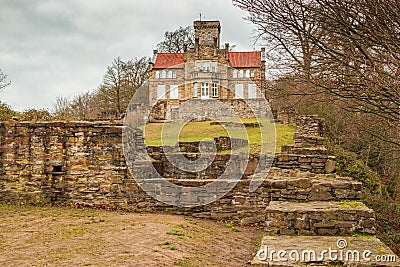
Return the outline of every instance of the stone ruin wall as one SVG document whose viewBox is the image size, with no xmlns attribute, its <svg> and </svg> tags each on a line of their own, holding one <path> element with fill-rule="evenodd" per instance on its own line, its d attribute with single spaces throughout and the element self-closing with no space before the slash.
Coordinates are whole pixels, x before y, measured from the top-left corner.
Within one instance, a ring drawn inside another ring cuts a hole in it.
<svg viewBox="0 0 400 267">
<path fill-rule="evenodd" d="M 252 158 L 243 178 L 230 192 L 221 199 L 211 204 L 194 208 L 180 208 L 172 207 L 154 200 L 141 189 L 130 175 L 125 162 L 122 147 L 122 125 L 99 122 L 9 122 L 0 124 L 0 203 L 47 203 L 51 202 L 70 203 L 94 206 L 107 206 L 145 212 L 173 212 L 207 218 L 233 220 L 238 220 L 244 223 L 263 222 L 263 211 L 271 200 L 299 199 L 308 200 L 354 199 L 360 196 L 353 190 L 362 186 L 360 183 L 344 179 L 345 186 L 338 188 L 329 180 L 324 180 L 320 173 L 334 172 L 334 168 L 327 168 L 327 162 L 334 159 L 321 152 L 322 146 L 311 154 L 307 152 L 310 147 L 309 143 L 304 144 L 297 142 L 293 145 L 283 149 L 283 153 L 278 155 L 267 179 L 255 192 L 248 192 L 249 175 L 256 164 L 256 157 Z M 169 174 L 174 183 L 187 186 L 199 186 L 215 178 L 211 171 L 206 179 L 200 179 L 196 176 L 187 176 L 183 173 L 178 174 L 173 172 Z M 316 117 L 299 119 L 298 124 L 304 123 L 312 127 L 320 127 L 323 122 Z M 158 153 L 160 170 L 166 173 L 167 167 L 161 159 L 160 151 L 152 151 L 150 156 L 156 158 Z M 227 156 L 218 155 L 215 163 L 223 169 Z M 296 136 L 305 140 L 304 133 L 298 129 Z M 319 133 L 313 140 L 320 142 Z M 175 195 L 182 192 L 164 192 Z M 308 170 L 308 172 L 300 172 L 296 169 Z M 315 183 L 306 182 L 315 179 Z"/>
</svg>

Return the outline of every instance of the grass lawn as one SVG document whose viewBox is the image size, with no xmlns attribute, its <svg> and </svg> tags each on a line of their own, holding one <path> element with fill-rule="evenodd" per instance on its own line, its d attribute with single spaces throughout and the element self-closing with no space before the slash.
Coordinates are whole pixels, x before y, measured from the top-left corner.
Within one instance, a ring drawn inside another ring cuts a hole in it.
<svg viewBox="0 0 400 267">
<path fill-rule="evenodd" d="M 295 141 L 293 139 L 295 128 L 293 125 L 281 124 L 272 125 L 268 119 L 260 120 L 263 126 L 261 128 L 255 127 L 257 128 L 246 127 L 246 131 L 244 131 L 240 128 L 236 127 L 225 127 L 221 125 L 210 125 L 210 121 L 198 122 L 191 122 L 184 124 L 184 126 L 177 123 L 150 123 L 145 126 L 145 143 L 149 146 L 161 146 L 161 133 L 164 127 L 164 135 L 163 139 L 165 145 L 175 145 L 176 141 L 174 137 L 179 136 L 179 141 L 184 142 L 191 142 L 200 141 L 206 139 L 212 139 L 219 136 L 230 136 L 234 138 L 240 138 L 249 140 L 250 148 L 250 152 L 255 153 L 260 152 L 262 143 L 268 152 L 273 146 L 274 140 L 276 137 L 276 152 L 281 152 L 281 146 L 291 144 Z M 256 119 L 242 119 L 241 121 L 245 123 L 252 123 L 256 122 Z M 262 133 L 264 136 L 264 142 L 262 142 Z"/>
</svg>

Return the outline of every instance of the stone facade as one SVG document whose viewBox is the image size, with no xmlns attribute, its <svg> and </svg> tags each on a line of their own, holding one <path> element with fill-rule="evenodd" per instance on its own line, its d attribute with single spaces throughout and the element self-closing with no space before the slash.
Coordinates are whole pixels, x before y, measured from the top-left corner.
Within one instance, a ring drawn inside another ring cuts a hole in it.
<svg viewBox="0 0 400 267">
<path fill-rule="evenodd" d="M 168 117 L 170 112 L 176 109 L 182 101 L 190 99 L 213 100 L 242 99 L 254 99 L 263 98 L 265 94 L 265 50 L 248 52 L 230 52 L 228 42 L 221 48 L 220 41 L 221 26 L 219 21 L 194 21 L 194 27 L 195 45 L 193 49 L 188 49 L 181 53 L 160 53 L 155 49 L 150 67 L 151 73 L 149 81 L 149 100 L 151 106 L 157 105 L 158 100 L 166 102 L 166 106 L 165 113 L 156 119 L 164 119 Z"/>
</svg>

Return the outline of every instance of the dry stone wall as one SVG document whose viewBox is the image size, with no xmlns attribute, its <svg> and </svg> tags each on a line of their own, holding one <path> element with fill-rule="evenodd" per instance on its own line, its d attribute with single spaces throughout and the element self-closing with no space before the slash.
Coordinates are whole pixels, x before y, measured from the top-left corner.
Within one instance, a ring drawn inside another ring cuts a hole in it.
<svg viewBox="0 0 400 267">
<path fill-rule="evenodd" d="M 280 200 L 301 199 L 306 201 L 321 200 L 360 199 L 361 184 L 345 178 L 333 179 L 324 174 L 318 174 L 312 169 L 306 173 L 291 166 L 291 170 L 273 167 L 270 173 L 259 189 L 254 192 L 249 192 L 250 176 L 254 171 L 258 158 L 253 155 L 242 180 L 223 198 L 211 204 L 195 208 L 177 208 L 163 204 L 147 195 L 137 184 L 129 173 L 124 158 L 121 140 L 123 125 L 106 122 L 10 122 L 0 124 L 0 203 L 21 202 L 25 203 L 68 202 L 86 205 L 110 206 L 135 211 L 158 212 L 165 211 L 192 215 L 199 217 L 218 219 L 235 220 L 245 223 L 256 223 L 265 221 L 264 209 L 271 200 Z M 212 181 L 217 173 L 216 168 L 222 171 L 230 155 L 217 155 L 212 171 L 208 171 L 201 176 L 189 176 L 183 173 L 178 174 L 175 170 L 167 174 L 169 168 L 163 160 L 162 152 L 154 148 L 150 153 L 161 172 L 175 184 L 187 186 L 199 186 Z M 165 189 L 164 196 L 178 196 L 188 198 L 181 190 Z M 232 181 L 221 181 L 221 190 Z M 276 166 L 283 165 L 279 162 L 280 157 L 290 157 L 282 155 L 277 157 Z M 322 155 L 305 155 L 311 158 Z M 221 139 L 221 144 L 227 140 Z"/>
</svg>

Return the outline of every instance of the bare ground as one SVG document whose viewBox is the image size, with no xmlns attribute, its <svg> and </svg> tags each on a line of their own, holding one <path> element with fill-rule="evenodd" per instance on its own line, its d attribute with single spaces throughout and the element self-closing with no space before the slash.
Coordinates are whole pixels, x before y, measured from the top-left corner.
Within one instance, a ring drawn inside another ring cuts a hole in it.
<svg viewBox="0 0 400 267">
<path fill-rule="evenodd" d="M 246 266 L 253 256 L 256 248 L 261 239 L 261 230 L 254 227 L 240 227 L 224 223 L 174 215 L 150 214 L 139 214 L 123 212 L 88 209 L 79 209 L 64 207 L 21 207 L 0 205 L 0 266 L 144 266 L 148 267 L 157 266 Z"/>
</svg>

